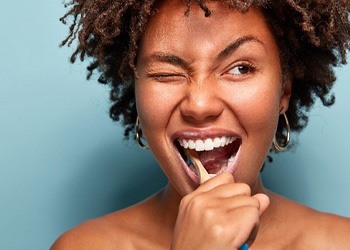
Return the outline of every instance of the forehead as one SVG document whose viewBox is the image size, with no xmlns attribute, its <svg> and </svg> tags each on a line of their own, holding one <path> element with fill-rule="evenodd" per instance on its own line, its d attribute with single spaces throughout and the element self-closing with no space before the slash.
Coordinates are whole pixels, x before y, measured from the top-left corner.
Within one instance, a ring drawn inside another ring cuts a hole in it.
<svg viewBox="0 0 350 250">
<path fill-rule="evenodd" d="M 204 11 L 195 3 L 191 4 L 188 15 L 185 14 L 189 7 L 183 1 L 179 0 L 172 1 L 167 0 L 158 5 L 156 12 L 151 18 L 141 39 L 141 53 L 150 53 L 154 50 L 165 51 L 172 50 L 182 54 L 189 50 L 192 52 L 206 51 L 206 53 L 215 53 L 215 50 L 219 50 L 228 45 L 227 44 L 244 36 L 252 36 L 257 38 L 267 44 L 272 49 L 276 47 L 275 41 L 262 13 L 259 9 L 253 8 L 246 13 L 243 13 L 219 1 L 209 1 L 206 6 L 210 9 L 211 13 L 210 17 L 205 17 Z"/>
</svg>

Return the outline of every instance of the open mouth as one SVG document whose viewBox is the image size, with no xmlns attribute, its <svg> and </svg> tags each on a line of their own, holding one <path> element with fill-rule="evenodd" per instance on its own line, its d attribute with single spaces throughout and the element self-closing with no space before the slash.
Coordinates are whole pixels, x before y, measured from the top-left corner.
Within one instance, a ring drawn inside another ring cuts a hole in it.
<svg viewBox="0 0 350 250">
<path fill-rule="evenodd" d="M 216 175 L 227 170 L 232 170 L 235 162 L 235 158 L 240 147 L 241 143 L 241 139 L 235 137 L 231 137 L 224 136 L 220 137 L 203 139 L 190 140 L 186 139 L 178 139 L 174 142 L 181 155 L 184 161 L 191 170 L 198 176 L 197 171 L 193 164 L 185 152 L 185 149 L 193 149 L 197 151 L 199 159 L 204 167 L 211 176 Z"/>
</svg>

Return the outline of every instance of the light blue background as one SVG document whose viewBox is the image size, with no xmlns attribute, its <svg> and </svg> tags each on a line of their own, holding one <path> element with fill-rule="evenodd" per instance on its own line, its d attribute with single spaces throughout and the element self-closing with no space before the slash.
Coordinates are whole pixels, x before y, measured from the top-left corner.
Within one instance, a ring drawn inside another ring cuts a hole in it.
<svg viewBox="0 0 350 250">
<path fill-rule="evenodd" d="M 133 142 L 122 141 L 122 130 L 119 125 L 112 123 L 108 116 L 108 89 L 96 83 L 96 78 L 88 82 L 85 79 L 85 64 L 70 65 L 67 58 L 73 49 L 58 49 L 58 43 L 67 33 L 68 28 L 59 23 L 58 19 L 65 11 L 60 1 L 1 1 L 0 16 L 0 120 L 0 249 L 47 249 L 57 236 L 69 228 L 87 219 L 105 214 L 138 201 L 163 186 L 166 181 L 150 154 L 137 148 Z M 337 102 L 330 110 L 319 105 L 312 111 L 308 128 L 299 136 L 293 136 L 293 141 L 299 143 L 293 151 L 275 156 L 273 163 L 267 165 L 263 175 L 267 186 L 280 193 L 320 210 L 327 211 L 350 216 L 350 171 L 349 122 L 350 66 L 339 69 L 339 81 L 335 88 Z"/>
</svg>

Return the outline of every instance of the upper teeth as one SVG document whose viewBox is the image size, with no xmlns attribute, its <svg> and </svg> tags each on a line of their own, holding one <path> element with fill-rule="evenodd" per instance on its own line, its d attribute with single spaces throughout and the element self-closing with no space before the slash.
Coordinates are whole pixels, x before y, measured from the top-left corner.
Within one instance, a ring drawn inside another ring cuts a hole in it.
<svg viewBox="0 0 350 250">
<path fill-rule="evenodd" d="M 197 151 L 209 151 L 214 149 L 215 148 L 223 147 L 236 140 L 238 138 L 232 137 L 228 137 L 224 136 L 222 137 L 218 137 L 211 139 L 212 138 L 203 139 L 205 140 L 200 139 L 192 140 L 182 139 L 178 139 L 179 144 L 186 149 L 188 148 L 190 149 L 194 149 Z"/>
</svg>

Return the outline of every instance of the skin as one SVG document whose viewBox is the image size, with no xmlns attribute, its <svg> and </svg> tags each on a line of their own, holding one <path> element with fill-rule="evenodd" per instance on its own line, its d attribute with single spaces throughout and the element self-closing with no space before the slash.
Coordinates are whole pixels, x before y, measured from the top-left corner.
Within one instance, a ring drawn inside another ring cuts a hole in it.
<svg viewBox="0 0 350 250">
<path fill-rule="evenodd" d="M 283 83 L 278 46 L 260 11 L 252 10 L 244 14 L 228 8 L 220 2 L 207 3 L 213 14 L 207 19 L 198 7 L 192 6 L 188 17 L 184 16 L 186 6 L 180 1 L 165 1 L 159 8 L 159 12 L 153 16 L 147 28 L 138 52 L 137 69 L 138 78 L 135 87 L 138 112 L 142 129 L 149 146 L 170 181 L 166 188 L 145 201 L 123 210 L 86 222 L 62 235 L 53 245 L 51 249 L 170 249 L 237 249 L 245 242 L 250 243 L 250 249 L 334 249 L 349 246 L 350 221 L 344 218 L 315 211 L 265 190 L 260 179 L 260 169 L 271 146 L 280 112 L 286 111 L 291 93 L 290 80 Z M 236 158 L 235 170 L 220 174 L 200 185 L 189 176 L 174 144 L 176 138 L 207 138 L 222 135 L 235 135 L 241 139 L 240 151 Z"/>
</svg>

